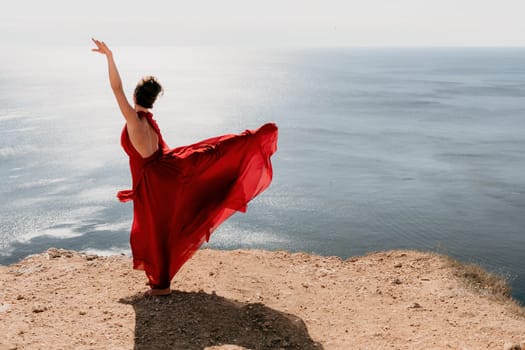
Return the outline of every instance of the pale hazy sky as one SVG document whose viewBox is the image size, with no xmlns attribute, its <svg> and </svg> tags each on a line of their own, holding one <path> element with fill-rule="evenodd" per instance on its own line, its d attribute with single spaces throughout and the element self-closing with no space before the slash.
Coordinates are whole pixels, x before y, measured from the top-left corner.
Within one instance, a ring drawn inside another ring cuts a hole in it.
<svg viewBox="0 0 525 350">
<path fill-rule="evenodd" d="M 7 1 L 3 0 L 0 13 L 0 44 L 74 44 L 83 45 L 92 35 L 114 44 L 131 45 L 157 44 L 226 45 L 287 45 L 414 46 L 525 46 L 525 0 L 348 0 L 344 1 L 328 0 L 311 1 L 307 0 L 264 0 L 259 1 L 237 0 L 216 0 L 212 1 L 192 0 L 183 1 L 91 0 L 87 1 L 59 0 L 28 0 Z"/>
</svg>

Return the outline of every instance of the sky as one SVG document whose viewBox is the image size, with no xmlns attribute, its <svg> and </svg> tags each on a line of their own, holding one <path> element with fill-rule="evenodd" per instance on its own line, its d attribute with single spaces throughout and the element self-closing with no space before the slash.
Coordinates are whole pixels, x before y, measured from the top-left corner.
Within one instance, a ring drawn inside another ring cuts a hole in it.
<svg viewBox="0 0 525 350">
<path fill-rule="evenodd" d="M 247 0 L 183 1 L 92 0 L 86 1 L 56 0 L 22 0 L 12 1 L 2 0 L 0 16 L 0 45 L 82 45 L 93 36 L 121 45 L 233 45 L 296 46 L 525 46 L 525 1 L 521 0 L 337 0 L 269 0 L 251 1 Z"/>
</svg>

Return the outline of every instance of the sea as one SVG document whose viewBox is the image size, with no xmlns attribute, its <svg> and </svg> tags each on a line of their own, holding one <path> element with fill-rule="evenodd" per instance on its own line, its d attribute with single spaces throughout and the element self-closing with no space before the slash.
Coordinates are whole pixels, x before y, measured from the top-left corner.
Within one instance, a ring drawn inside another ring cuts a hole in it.
<svg viewBox="0 0 525 350">
<path fill-rule="evenodd" d="M 216 135 L 236 133 L 273 121 L 279 126 L 278 152 L 273 156 L 274 179 L 270 187 L 250 203 L 247 214 L 237 213 L 214 233 L 206 246 L 221 249 L 259 249 L 301 251 L 344 258 L 392 249 L 414 249 L 447 254 L 466 263 L 475 263 L 509 280 L 514 298 L 525 304 L 525 48 L 438 48 L 264 47 L 156 46 L 129 47 L 112 47 L 129 99 L 138 80 L 145 75 L 155 75 L 166 89 L 153 110 L 167 143 L 172 147 L 190 144 Z M 0 264 L 9 264 L 53 246 L 105 255 L 130 254 L 129 235 L 133 204 L 118 202 L 115 192 L 131 187 L 128 160 L 119 143 L 123 122 L 109 86 L 105 58 L 87 46 L 13 47 L 0 54 Z"/>
</svg>

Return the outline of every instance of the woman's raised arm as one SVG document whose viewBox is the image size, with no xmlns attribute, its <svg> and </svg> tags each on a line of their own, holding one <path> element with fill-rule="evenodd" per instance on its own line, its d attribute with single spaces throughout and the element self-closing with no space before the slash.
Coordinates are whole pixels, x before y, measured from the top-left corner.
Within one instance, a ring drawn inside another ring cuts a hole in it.
<svg viewBox="0 0 525 350">
<path fill-rule="evenodd" d="M 125 119 L 127 123 L 134 123 L 138 121 L 138 116 L 134 108 L 130 104 L 127 99 L 123 90 L 121 78 L 115 63 L 112 52 L 103 41 L 101 41 L 91 38 L 97 47 L 92 49 L 92 51 L 101 53 L 106 56 L 108 64 L 108 69 L 110 84 L 116 99 L 121 112 Z"/>
</svg>

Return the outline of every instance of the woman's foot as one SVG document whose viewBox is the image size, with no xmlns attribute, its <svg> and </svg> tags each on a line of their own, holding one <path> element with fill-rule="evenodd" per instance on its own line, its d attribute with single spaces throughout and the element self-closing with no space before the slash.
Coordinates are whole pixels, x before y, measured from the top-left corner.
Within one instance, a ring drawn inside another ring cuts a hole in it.
<svg viewBox="0 0 525 350">
<path fill-rule="evenodd" d="M 144 293 L 145 296 L 166 296 L 171 294 L 171 288 L 167 287 L 169 288 L 161 289 L 155 289 L 153 288 L 149 290 Z"/>
</svg>

